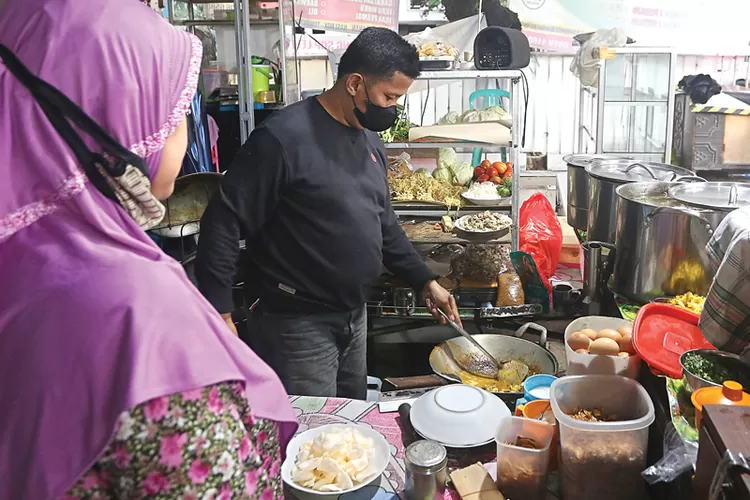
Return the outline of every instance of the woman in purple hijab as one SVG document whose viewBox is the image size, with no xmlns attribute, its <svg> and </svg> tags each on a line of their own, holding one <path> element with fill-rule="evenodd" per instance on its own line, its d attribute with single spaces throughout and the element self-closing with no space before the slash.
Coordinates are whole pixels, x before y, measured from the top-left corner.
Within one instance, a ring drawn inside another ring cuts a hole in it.
<svg viewBox="0 0 750 500">
<path fill-rule="evenodd" d="M 75 498 L 280 498 L 279 462 L 296 425 L 288 398 L 275 374 L 238 339 L 190 283 L 181 267 L 157 248 L 143 231 L 164 213 L 159 201 L 170 193 L 186 147 L 185 115 L 197 84 L 202 49 L 195 37 L 171 27 L 156 13 L 136 0 L 0 0 L 0 43 L 7 48 L 0 69 L 0 467 L 0 498 L 13 500 Z M 56 109 L 20 80 L 13 58 L 69 98 L 135 158 L 127 168 L 110 157 L 115 146 L 104 147 L 79 121 L 76 128 L 86 147 L 75 149 L 52 120 Z M 108 154 L 93 163 L 79 151 Z M 113 174 L 115 164 L 124 168 L 124 174 Z"/>
</svg>

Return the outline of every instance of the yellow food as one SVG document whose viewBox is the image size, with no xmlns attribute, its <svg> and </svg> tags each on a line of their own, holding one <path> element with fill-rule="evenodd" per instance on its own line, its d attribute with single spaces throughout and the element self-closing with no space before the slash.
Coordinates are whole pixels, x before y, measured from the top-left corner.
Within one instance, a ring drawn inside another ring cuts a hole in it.
<svg viewBox="0 0 750 500">
<path fill-rule="evenodd" d="M 622 338 L 622 335 L 616 331 L 611 329 L 602 329 L 597 335 L 597 339 L 605 338 L 610 339 L 617 342 Z"/>
<path fill-rule="evenodd" d="M 669 304 L 686 309 L 697 314 L 701 314 L 705 300 L 705 297 L 687 291 L 687 293 L 673 298 L 669 300 Z"/>
<path fill-rule="evenodd" d="M 444 57 L 448 56 L 453 57 L 457 57 L 459 52 L 455 47 L 438 41 L 439 42 L 429 42 L 421 45 L 418 50 L 419 57 Z"/>
<path fill-rule="evenodd" d="M 458 376 L 464 384 L 474 386 L 490 392 L 523 392 L 522 382 L 517 384 L 512 384 L 505 380 L 492 379 L 474 375 L 462 370 L 457 373 Z M 529 370 L 526 378 L 539 373 L 539 370 L 533 366 L 529 365 Z"/>
<path fill-rule="evenodd" d="M 663 290 L 669 295 L 678 293 L 682 291 L 698 289 L 706 285 L 707 278 L 703 266 L 700 262 L 688 260 L 684 260 L 678 264 Z"/>
<path fill-rule="evenodd" d="M 462 203 L 460 195 L 464 188 L 461 186 L 454 186 L 443 181 L 430 177 L 419 174 L 412 174 L 404 177 L 393 177 L 389 179 L 389 183 L 392 199 L 399 201 L 412 201 L 435 202 L 442 203 L 450 207 L 460 207 Z"/>
<path fill-rule="evenodd" d="M 574 351 L 578 351 L 580 349 L 588 349 L 591 343 L 590 338 L 586 335 L 580 332 L 574 332 L 568 339 L 568 344 L 570 348 Z"/>
<path fill-rule="evenodd" d="M 610 338 L 603 337 L 597 339 L 591 343 L 589 350 L 591 354 L 600 355 L 617 356 L 620 350 L 618 343 Z"/>
</svg>

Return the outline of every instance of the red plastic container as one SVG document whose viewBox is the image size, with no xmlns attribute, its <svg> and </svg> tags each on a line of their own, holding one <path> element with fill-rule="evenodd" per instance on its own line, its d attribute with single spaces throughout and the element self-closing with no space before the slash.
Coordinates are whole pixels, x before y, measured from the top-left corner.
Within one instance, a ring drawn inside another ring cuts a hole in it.
<svg viewBox="0 0 750 500">
<path fill-rule="evenodd" d="M 705 338 L 698 327 L 699 315 L 685 309 L 662 303 L 651 303 L 641 308 L 633 326 L 632 339 L 633 347 L 640 356 L 651 368 L 656 375 L 665 375 L 674 379 L 680 379 L 682 375 L 682 369 L 679 359 L 684 352 L 695 349 L 716 349 Z"/>
</svg>

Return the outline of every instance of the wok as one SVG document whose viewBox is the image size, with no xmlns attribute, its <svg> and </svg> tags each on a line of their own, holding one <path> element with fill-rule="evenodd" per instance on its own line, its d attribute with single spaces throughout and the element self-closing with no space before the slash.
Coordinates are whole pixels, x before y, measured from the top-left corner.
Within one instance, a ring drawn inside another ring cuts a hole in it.
<svg viewBox="0 0 750 500">
<path fill-rule="evenodd" d="M 473 338 L 500 362 L 515 360 L 525 363 L 538 372 L 544 374 L 557 375 L 559 368 L 559 364 L 555 356 L 545 347 L 547 333 L 546 329 L 533 323 L 527 323 L 517 330 L 513 336 L 497 334 L 483 334 L 473 335 Z M 430 365 L 434 373 L 449 381 L 461 383 L 458 373 L 464 371 L 456 361 L 454 357 L 462 352 L 471 357 L 473 347 L 465 337 L 456 337 L 434 347 L 429 357 Z M 523 392 L 494 392 L 507 403 L 514 404 L 517 399 L 523 397 Z M 541 335 L 538 344 L 521 338 L 529 328 L 540 331 Z M 449 341 L 451 346 L 445 346 Z"/>
<path fill-rule="evenodd" d="M 199 232 L 200 225 L 199 221 L 211 198 L 218 189 L 222 177 L 220 173 L 205 172 L 190 174 L 176 179 L 174 193 L 165 201 L 166 213 L 164 218 L 159 225 L 152 230 L 154 234 L 164 237 L 177 238 L 193 235 Z"/>
</svg>

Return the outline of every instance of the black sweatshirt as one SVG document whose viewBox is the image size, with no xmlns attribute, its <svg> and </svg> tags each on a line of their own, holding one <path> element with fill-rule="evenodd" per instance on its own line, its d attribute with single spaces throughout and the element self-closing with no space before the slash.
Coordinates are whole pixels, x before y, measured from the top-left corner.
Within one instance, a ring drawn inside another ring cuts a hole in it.
<svg viewBox="0 0 750 500">
<path fill-rule="evenodd" d="M 418 255 L 397 222 L 390 200 L 387 178 L 387 158 L 378 134 L 346 127 L 328 114 L 316 98 L 310 98 L 278 111 L 256 128 L 237 154 L 202 218 L 196 266 L 196 275 L 200 290 L 221 314 L 234 310 L 231 290 L 236 274 L 241 234 L 246 238 L 247 250 L 245 293 L 251 304 L 257 297 L 265 310 L 282 313 L 310 313 L 353 310 L 365 304 L 365 290 L 380 274 L 382 265 L 418 290 L 435 277 Z"/>
</svg>

